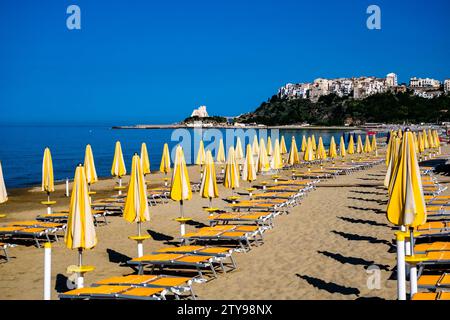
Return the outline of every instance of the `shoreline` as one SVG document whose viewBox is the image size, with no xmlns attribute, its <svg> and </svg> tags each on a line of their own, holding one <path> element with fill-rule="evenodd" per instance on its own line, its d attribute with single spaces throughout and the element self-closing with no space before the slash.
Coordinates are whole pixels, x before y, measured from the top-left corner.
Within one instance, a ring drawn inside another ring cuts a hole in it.
<svg viewBox="0 0 450 320">
<path fill-rule="evenodd" d="M 341 130 L 350 131 L 359 130 L 363 130 L 386 131 L 381 128 L 371 128 L 357 127 L 335 126 L 312 126 L 290 125 L 269 126 L 263 125 L 248 125 L 244 126 L 228 125 L 200 125 L 202 126 L 179 124 L 172 124 L 168 125 L 162 124 L 153 124 L 149 125 L 140 125 L 118 126 L 112 126 L 111 129 L 116 130 L 141 130 L 164 129 L 178 129 L 182 128 L 187 129 L 203 128 L 208 129 L 275 129 L 298 130 Z"/>
</svg>

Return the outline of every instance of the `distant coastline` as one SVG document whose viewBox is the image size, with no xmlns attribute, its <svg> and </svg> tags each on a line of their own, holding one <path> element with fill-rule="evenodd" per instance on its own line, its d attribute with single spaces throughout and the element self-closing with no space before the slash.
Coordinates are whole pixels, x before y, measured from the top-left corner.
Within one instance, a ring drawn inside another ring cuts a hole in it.
<svg viewBox="0 0 450 320">
<path fill-rule="evenodd" d="M 290 130 L 288 129 L 297 130 L 344 130 L 348 131 L 361 130 L 367 129 L 362 127 L 336 126 L 316 126 L 294 125 L 281 125 L 277 126 L 255 125 L 225 125 L 215 124 L 217 125 L 204 124 L 200 126 L 189 125 L 183 124 L 151 124 L 147 125 L 139 125 L 117 126 L 113 126 L 112 129 L 119 130 L 140 130 L 163 129 L 195 128 L 216 129 L 283 129 Z"/>
</svg>

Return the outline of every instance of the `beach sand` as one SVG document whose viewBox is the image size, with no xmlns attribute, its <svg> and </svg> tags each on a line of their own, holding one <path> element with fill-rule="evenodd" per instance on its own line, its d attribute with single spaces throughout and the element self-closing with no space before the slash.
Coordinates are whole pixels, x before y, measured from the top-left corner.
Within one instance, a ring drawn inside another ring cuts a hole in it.
<svg viewBox="0 0 450 320">
<path fill-rule="evenodd" d="M 234 253 L 238 267 L 235 271 L 225 274 L 219 274 L 218 278 L 203 284 L 195 284 L 194 289 L 200 299 L 346 299 L 369 298 L 396 299 L 396 282 L 393 273 L 395 262 L 395 249 L 393 245 L 394 228 L 389 225 L 385 216 L 387 196 L 383 184 L 385 165 L 381 164 L 370 169 L 320 183 L 315 191 L 310 192 L 302 201 L 301 205 L 291 208 L 289 215 L 281 215 L 275 219 L 275 228 L 264 233 L 264 245 L 253 248 L 249 253 Z M 136 244 L 127 237 L 137 233 L 136 225 L 127 223 L 120 217 L 108 217 L 109 224 L 97 227 L 98 246 L 84 253 L 84 264 L 95 266 L 95 270 L 85 277 L 86 286 L 105 277 L 132 274 L 135 270 L 120 264 L 137 255 Z M 38 249 L 29 242 L 29 246 L 18 246 L 9 250 L 12 261 L 0 264 L 0 285 L 1 299 L 43 299 L 43 249 Z M 151 221 L 142 226 L 153 238 L 144 243 L 144 254 L 160 248 L 174 245 L 179 235 L 179 224 L 173 220 L 179 216 L 179 204 L 170 200 L 169 203 L 151 207 Z M 15 220 L 29 220 L 46 211 L 39 202 L 47 198 L 38 188 L 10 190 L 10 201 L 0 206 L 0 212 L 8 215 L 0 220 L 2 225 Z M 77 252 L 66 249 L 63 240 L 53 243 L 52 262 L 52 298 L 57 300 L 57 292 L 67 290 L 67 266 L 77 263 Z M 185 216 L 193 218 L 193 222 L 187 226 L 187 233 L 208 224 L 207 215 L 201 208 L 208 206 L 208 201 L 194 193 L 193 199 L 185 202 Z M 94 199 L 110 195 L 115 182 L 110 178 L 94 184 L 93 189 L 98 192 Z M 54 210 L 68 209 L 68 198 L 64 197 L 64 185 L 60 185 L 52 196 L 58 203 Z M 376 267 L 380 273 L 380 289 L 369 288 L 367 283 L 371 276 L 366 269 Z M 222 199 L 232 194 L 221 185 L 219 189 L 221 199 L 214 199 L 213 205 L 222 208 L 227 204 Z M 162 175 L 158 173 L 146 177 L 152 186 L 162 185 Z M 191 181 L 199 182 L 199 167 L 189 167 Z M 243 182 L 238 192 L 244 192 L 248 184 Z M 255 184 L 271 178 L 259 176 Z"/>
</svg>

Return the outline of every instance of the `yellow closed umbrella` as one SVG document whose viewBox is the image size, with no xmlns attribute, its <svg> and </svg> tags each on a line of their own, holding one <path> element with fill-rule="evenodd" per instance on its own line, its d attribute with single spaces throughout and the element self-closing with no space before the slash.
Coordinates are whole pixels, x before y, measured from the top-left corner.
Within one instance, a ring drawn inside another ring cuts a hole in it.
<svg viewBox="0 0 450 320">
<path fill-rule="evenodd" d="M 389 153 L 389 160 L 386 175 L 385 174 L 384 186 L 390 190 L 390 186 L 392 181 L 393 174 L 398 158 L 399 149 L 400 145 L 400 138 L 398 137 L 394 134 L 391 138 L 390 148 Z"/>
<path fill-rule="evenodd" d="M 316 151 L 317 150 L 317 146 L 316 141 L 314 133 L 311 137 L 311 142 L 313 151 Z"/>
<path fill-rule="evenodd" d="M 259 153 L 259 149 L 258 138 L 256 134 L 255 135 L 253 141 L 253 147 L 252 145 L 253 150 L 253 154 L 256 155 L 260 154 Z"/>
<path fill-rule="evenodd" d="M 237 163 L 241 164 L 243 160 L 244 156 L 243 151 L 241 140 L 238 136 L 237 138 L 235 150 L 235 158 L 237 162 Z"/>
<path fill-rule="evenodd" d="M 422 133 L 423 137 L 424 145 L 424 149 L 427 150 L 430 148 L 429 143 L 428 136 L 425 129 L 424 129 Z"/>
<path fill-rule="evenodd" d="M 203 176 L 200 189 L 200 193 L 203 198 L 209 198 L 209 207 L 212 208 L 212 199 L 219 197 L 218 191 L 214 161 L 210 150 L 206 151 L 205 168 Z"/>
<path fill-rule="evenodd" d="M 305 149 L 303 160 L 306 161 L 312 161 L 315 159 L 314 152 L 312 145 L 312 138 L 310 137 L 308 137 L 307 142 L 306 151 Z"/>
<path fill-rule="evenodd" d="M 197 154 L 196 160 L 195 163 L 196 165 L 200 165 L 202 167 L 205 163 L 206 155 L 204 145 L 204 143 L 202 139 L 199 144 L 199 148 Z"/>
<path fill-rule="evenodd" d="M 67 249 L 78 249 L 78 271 L 77 288 L 83 287 L 82 254 L 84 250 L 94 248 L 98 242 L 95 229 L 89 196 L 85 170 L 85 168 L 80 164 L 76 169 L 70 203 L 67 225 L 64 238 Z"/>
<path fill-rule="evenodd" d="M 421 179 L 420 170 L 414 144 L 412 131 L 405 131 L 400 145 L 398 159 L 395 165 L 392 176 L 392 182 L 390 188 L 390 194 L 387 207 L 387 217 L 388 221 L 395 225 L 404 228 L 410 228 L 410 237 L 411 255 L 414 256 L 414 228 L 418 227 L 426 223 L 427 218 L 427 214 Z M 400 300 L 406 299 L 405 273 L 405 266 L 404 259 L 405 252 L 403 236 L 397 238 L 397 268 L 398 296 Z M 417 279 L 417 269 L 415 265 L 410 268 L 411 286 L 411 290 L 412 296 L 417 290 L 416 285 L 413 286 L 412 278 Z"/>
<path fill-rule="evenodd" d="M 428 140 L 430 148 L 434 149 L 436 147 L 435 144 L 435 140 L 432 133 L 431 129 L 429 129 L 428 134 Z"/>
<path fill-rule="evenodd" d="M 98 181 L 94 159 L 94 158 L 91 146 L 88 144 L 86 147 L 85 154 L 84 165 L 86 177 L 88 185 L 88 190 L 90 190 L 90 186 L 96 182 Z"/>
<path fill-rule="evenodd" d="M 441 145 L 438 132 L 436 131 L 438 130 L 434 130 L 433 134 L 434 134 L 435 144 L 436 150 L 437 148 L 439 155 L 441 152 Z"/>
<path fill-rule="evenodd" d="M 372 141 L 371 146 L 372 151 L 374 151 L 376 156 L 378 155 L 378 151 L 377 144 L 376 134 L 375 133 L 372 137 Z"/>
<path fill-rule="evenodd" d="M 237 165 L 235 159 L 234 149 L 231 146 L 229 149 L 227 161 L 225 170 L 224 179 L 224 184 L 225 188 L 231 189 L 234 191 L 235 188 L 239 188 L 239 173 Z"/>
<path fill-rule="evenodd" d="M 350 136 L 348 146 L 347 152 L 350 156 L 351 155 L 355 153 L 355 149 L 353 136 L 351 133 Z"/>
<path fill-rule="evenodd" d="M 44 151 L 43 161 L 42 168 L 42 191 L 46 192 L 47 193 L 48 201 L 50 201 L 50 193 L 55 191 L 54 190 L 54 178 L 53 169 L 52 158 L 51 153 L 49 148 L 47 147 Z"/>
<path fill-rule="evenodd" d="M 122 151 L 121 145 L 119 141 L 117 141 L 115 146 L 115 150 L 111 173 L 112 176 L 118 177 L 119 183 L 119 188 L 121 188 L 122 186 L 122 177 L 127 174 L 126 173 L 126 169 Z M 121 194 L 121 190 L 119 189 L 119 195 Z"/>
<path fill-rule="evenodd" d="M 266 172 L 270 170 L 270 165 L 264 141 L 261 137 L 259 149 L 259 154 L 257 164 L 257 168 L 258 172 Z"/>
<path fill-rule="evenodd" d="M 330 158 L 333 159 L 337 158 L 337 148 L 334 137 L 333 135 L 330 140 L 329 155 Z"/>
<path fill-rule="evenodd" d="M 286 145 L 284 136 L 282 136 L 280 142 L 280 151 L 282 155 L 288 153 Z"/>
<path fill-rule="evenodd" d="M 372 149 L 369 136 L 367 134 L 365 138 L 364 151 L 366 153 L 371 153 L 372 151 Z"/>
<path fill-rule="evenodd" d="M 291 145 L 290 152 L 289 150 L 288 163 L 292 166 L 298 164 L 300 164 L 300 159 L 298 150 L 295 138 L 296 137 L 292 136 Z"/>
<path fill-rule="evenodd" d="M 160 172 L 165 174 L 166 175 L 171 171 L 170 166 L 171 168 L 171 162 L 169 150 L 168 145 L 169 144 L 165 143 L 163 149 L 163 151 L 160 164 Z"/>
<path fill-rule="evenodd" d="M 252 147 L 250 144 L 247 144 L 246 151 L 246 155 L 245 160 L 242 171 L 242 179 L 245 181 L 251 182 L 255 180 L 256 180 L 257 176 L 256 169 L 254 162 Z"/>
<path fill-rule="evenodd" d="M 341 136 L 340 141 L 340 145 L 339 149 L 340 155 L 343 159 L 346 155 L 346 150 L 344 138 L 345 137 Z"/>
<path fill-rule="evenodd" d="M 278 139 L 276 139 L 275 142 L 274 146 L 273 155 L 270 163 L 270 167 L 275 170 L 278 170 L 283 168 L 282 156 L 280 151 L 280 147 Z"/>
<path fill-rule="evenodd" d="M 7 191 L 5 185 L 3 174 L 3 172 L 1 162 L 0 163 L 0 204 L 5 202 L 8 200 Z"/>
<path fill-rule="evenodd" d="M 422 154 L 424 152 L 425 148 L 425 146 L 423 136 L 421 132 L 419 132 L 418 135 L 418 145 L 419 153 Z"/>
<path fill-rule="evenodd" d="M 273 152 L 273 148 L 272 143 L 270 135 L 267 140 L 267 154 L 268 156 L 272 156 Z"/>
<path fill-rule="evenodd" d="M 132 159 L 132 166 L 130 180 L 124 209 L 123 218 L 130 223 L 137 223 L 138 235 L 135 237 L 133 236 L 129 238 L 137 241 L 138 249 L 138 257 L 143 256 L 143 248 L 142 243 L 144 240 L 149 238 L 149 236 L 142 236 L 141 231 L 141 224 L 146 221 L 150 221 L 150 216 L 147 195 L 147 189 L 145 181 L 144 173 L 139 155 L 135 153 Z"/>
<path fill-rule="evenodd" d="M 358 135 L 357 142 L 357 146 L 356 151 L 359 155 L 360 154 L 362 153 L 364 149 L 362 141 L 361 135 Z"/>
<path fill-rule="evenodd" d="M 150 164 L 150 162 L 147 148 L 146 143 L 142 143 L 141 147 L 140 158 L 142 169 L 144 176 L 151 173 Z"/>
<path fill-rule="evenodd" d="M 180 218 L 184 220 L 183 201 L 192 199 L 192 191 L 189 177 L 184 154 L 182 147 L 178 144 L 176 151 L 174 166 L 171 183 L 170 195 L 171 199 L 175 201 L 179 201 L 180 205 Z M 180 220 L 180 229 L 182 237 L 185 233 L 185 225 L 183 220 Z"/>
<path fill-rule="evenodd" d="M 315 158 L 319 160 L 326 160 L 327 158 L 326 151 L 323 144 L 323 140 L 321 136 L 319 138 L 317 147 L 316 152 Z"/>
<path fill-rule="evenodd" d="M 301 148 L 301 152 L 305 152 L 307 145 L 307 141 L 305 135 L 303 135 L 302 138 Z"/>
<path fill-rule="evenodd" d="M 219 144 L 219 146 L 216 155 L 216 162 L 219 163 L 224 163 L 226 159 L 225 158 L 225 152 L 224 148 L 223 139 L 220 139 Z"/>
</svg>

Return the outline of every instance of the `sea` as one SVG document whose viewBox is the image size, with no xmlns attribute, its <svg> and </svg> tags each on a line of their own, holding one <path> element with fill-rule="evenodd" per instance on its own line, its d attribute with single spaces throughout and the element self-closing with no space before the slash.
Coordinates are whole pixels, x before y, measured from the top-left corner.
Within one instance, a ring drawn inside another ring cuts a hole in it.
<svg viewBox="0 0 450 320">
<path fill-rule="evenodd" d="M 255 135 L 266 140 L 271 135 L 272 143 L 284 136 L 288 150 L 290 148 L 292 136 L 296 139 L 298 147 L 300 148 L 303 135 L 315 134 L 316 142 L 321 135 L 325 146 L 329 146 L 330 140 L 333 135 L 338 145 L 341 136 L 348 140 L 349 130 L 323 130 L 295 129 L 291 130 L 243 129 L 209 129 L 205 128 L 159 129 L 114 129 L 110 126 L 83 125 L 69 126 L 29 125 L 25 126 L 11 125 L 1 125 L 0 130 L 0 160 L 7 189 L 30 187 L 40 185 L 41 181 L 43 152 L 45 147 L 49 147 L 52 155 L 55 181 L 63 181 L 67 178 L 72 180 L 76 166 L 84 161 L 85 148 L 88 143 L 92 146 L 97 173 L 100 178 L 111 176 L 111 169 L 116 141 L 120 140 L 128 173 L 130 170 L 133 153 L 140 153 L 142 143 L 146 142 L 152 171 L 158 170 L 164 144 L 168 143 L 173 162 L 175 146 L 181 144 L 184 148 L 187 163 L 192 164 L 195 160 L 200 140 L 204 141 L 206 149 L 211 150 L 214 157 L 219 144 L 219 139 L 223 139 L 226 150 L 235 143 L 239 136 L 245 153 L 245 145 L 252 142 Z"/>
</svg>

